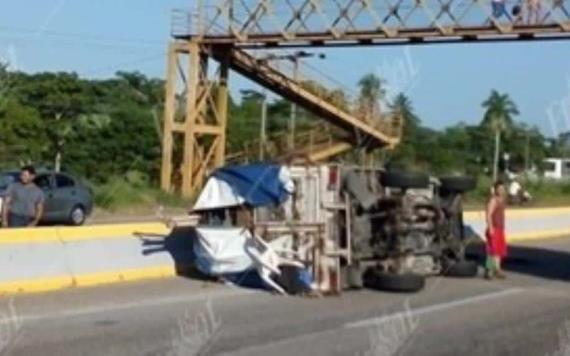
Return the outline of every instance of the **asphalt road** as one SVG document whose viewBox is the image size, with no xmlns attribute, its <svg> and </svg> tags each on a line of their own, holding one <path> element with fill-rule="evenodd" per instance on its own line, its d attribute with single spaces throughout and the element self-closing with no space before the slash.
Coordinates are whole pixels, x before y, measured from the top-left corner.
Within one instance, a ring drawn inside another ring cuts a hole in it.
<svg viewBox="0 0 570 356">
<path fill-rule="evenodd" d="M 411 295 L 394 294 L 369 291 L 348 292 L 339 297 L 312 299 L 278 296 L 183 278 L 68 291 L 0 299 L 0 353 L 10 355 L 184 355 L 205 354 L 252 355 L 570 355 L 570 239 L 513 246 L 507 266 L 509 279 L 502 281 L 486 281 L 481 278 L 473 279 L 431 278 L 425 291 Z"/>
</svg>

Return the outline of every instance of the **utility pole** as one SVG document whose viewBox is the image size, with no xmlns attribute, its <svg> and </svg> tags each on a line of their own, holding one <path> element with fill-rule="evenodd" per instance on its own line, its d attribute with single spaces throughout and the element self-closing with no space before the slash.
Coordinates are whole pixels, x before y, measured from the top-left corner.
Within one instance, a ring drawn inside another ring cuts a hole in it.
<svg viewBox="0 0 570 356">
<path fill-rule="evenodd" d="M 197 26 L 198 34 L 201 36 L 206 35 L 203 33 L 204 27 L 204 13 L 205 9 L 204 8 L 204 0 L 198 0 L 197 7 L 198 5 L 198 22 Z"/>
<path fill-rule="evenodd" d="M 259 158 L 261 161 L 264 160 L 265 151 L 267 136 L 267 91 L 265 88 L 262 93 L 261 117 L 260 137 Z"/>
<path fill-rule="evenodd" d="M 291 150 L 295 150 L 295 135 L 297 115 L 297 105 L 292 101 L 291 106 L 289 128 L 289 146 Z M 294 56 L 292 59 L 294 67 L 294 81 L 297 82 L 299 81 L 299 67 L 300 63 L 299 62 L 300 57 Z"/>
<path fill-rule="evenodd" d="M 228 0 L 228 32 L 231 36 L 233 34 L 233 30 L 234 14 L 234 0 Z"/>
<path fill-rule="evenodd" d="M 494 156 L 493 177 L 493 182 L 496 182 L 498 178 L 498 167 L 499 163 L 500 147 L 500 139 L 501 133 L 499 129 L 500 128 L 496 128 L 495 135 L 495 149 Z"/>
<path fill-rule="evenodd" d="M 301 80 L 300 75 L 300 59 L 307 58 L 316 57 L 320 59 L 326 59 L 326 55 L 323 53 L 311 53 L 304 51 L 298 51 L 292 54 L 278 55 L 270 54 L 263 58 L 258 59 L 258 61 L 265 62 L 273 61 L 278 60 L 287 60 L 293 63 L 293 77 L 294 81 L 298 83 Z M 288 126 L 289 134 L 288 139 L 288 143 L 289 149 L 294 149 L 294 141 L 296 128 L 296 124 L 298 111 L 298 106 L 293 102 L 291 103 L 290 116 Z"/>
<path fill-rule="evenodd" d="M 525 175 L 528 174 L 528 173 L 530 169 L 530 134 L 528 130 L 526 132 L 526 138 L 525 157 Z"/>
</svg>

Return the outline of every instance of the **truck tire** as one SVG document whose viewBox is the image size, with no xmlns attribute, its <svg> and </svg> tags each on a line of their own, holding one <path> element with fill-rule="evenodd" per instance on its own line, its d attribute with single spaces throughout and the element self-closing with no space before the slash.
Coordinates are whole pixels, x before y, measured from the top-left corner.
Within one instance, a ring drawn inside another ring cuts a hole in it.
<svg viewBox="0 0 570 356">
<path fill-rule="evenodd" d="M 425 174 L 413 172 L 397 171 L 391 171 L 382 173 L 381 180 L 382 185 L 386 187 L 398 188 L 405 189 L 421 188 L 425 188 L 429 187 L 430 181 L 429 176 Z"/>
<path fill-rule="evenodd" d="M 473 261 L 468 261 L 462 260 L 464 261 L 459 261 L 454 263 L 450 265 L 443 271 L 444 275 L 451 277 L 462 278 L 469 278 L 476 277 L 478 273 L 478 265 Z"/>
<path fill-rule="evenodd" d="M 364 276 L 364 283 L 365 287 L 376 290 L 409 293 L 417 292 L 425 287 L 425 277 L 417 274 L 398 274 L 388 273 L 372 268 L 367 270 Z"/>
<path fill-rule="evenodd" d="M 451 177 L 442 177 L 439 179 L 441 184 L 442 189 L 447 191 L 461 193 L 465 192 L 470 191 L 476 188 L 477 183 L 475 177 L 459 176 L 453 176 Z"/>
<path fill-rule="evenodd" d="M 343 289 L 350 290 L 358 290 L 363 288 L 363 284 L 362 271 L 358 266 L 344 266 L 341 270 L 343 281 Z"/>
</svg>

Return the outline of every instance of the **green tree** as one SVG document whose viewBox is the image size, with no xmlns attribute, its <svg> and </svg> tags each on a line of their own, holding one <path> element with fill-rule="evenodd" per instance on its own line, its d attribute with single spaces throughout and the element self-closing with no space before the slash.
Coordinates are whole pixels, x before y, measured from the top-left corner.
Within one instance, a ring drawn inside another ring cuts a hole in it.
<svg viewBox="0 0 570 356">
<path fill-rule="evenodd" d="M 22 105 L 18 101 L 11 98 L 7 99 L 0 111 L 0 168 L 5 169 L 28 163 L 35 163 L 41 161 L 41 157 L 47 148 L 47 140 L 40 115 L 32 108 Z"/>
<path fill-rule="evenodd" d="M 403 93 L 400 93 L 395 97 L 393 101 L 389 106 L 391 110 L 401 115 L 404 121 L 404 138 L 407 136 L 413 135 L 421 124 L 421 120 L 419 118 L 416 114 L 411 101 L 410 98 Z"/>
<path fill-rule="evenodd" d="M 377 76 L 373 73 L 369 73 L 359 80 L 358 85 L 360 89 L 358 101 L 358 110 L 360 114 L 364 116 L 368 120 L 378 119 L 381 113 L 380 104 L 382 100 L 384 100 L 386 93 L 385 89 L 383 88 L 385 81 Z"/>
<path fill-rule="evenodd" d="M 260 136 L 261 124 L 262 108 L 264 97 L 263 93 L 253 90 L 244 90 L 240 92 L 241 98 L 239 104 L 231 104 L 228 125 L 228 148 L 229 152 L 234 152 L 244 150 L 244 145 L 254 141 L 258 141 Z"/>
<path fill-rule="evenodd" d="M 403 166 L 414 166 L 416 163 L 416 148 L 420 143 L 418 139 L 418 131 L 420 130 L 421 122 L 414 110 L 413 105 L 409 97 L 402 93 L 400 93 L 395 97 L 393 101 L 389 106 L 390 110 L 402 116 L 404 123 L 404 127 L 402 139 L 400 143 L 393 154 L 392 160 Z"/>
<path fill-rule="evenodd" d="M 483 108 L 486 110 L 482 121 L 481 126 L 493 132 L 495 137 L 495 145 L 493 165 L 493 179 L 496 180 L 498 176 L 498 169 L 501 140 L 501 136 L 511 128 L 513 124 L 513 117 L 519 114 L 517 106 L 508 94 L 502 94 L 495 90 L 492 90 L 490 95 L 482 104 Z"/>
<path fill-rule="evenodd" d="M 43 121 L 43 128 L 49 141 L 55 171 L 60 171 L 62 162 L 65 145 L 73 133 L 75 124 L 80 115 L 86 113 L 88 109 L 88 98 L 85 94 L 85 83 L 76 74 L 62 73 L 41 73 L 28 76 L 19 76 L 24 80 L 17 89 L 20 100 L 24 105 L 36 109 Z"/>
<path fill-rule="evenodd" d="M 8 64 L 0 62 L 0 111 L 4 108 L 7 102 L 9 93 L 11 88 L 11 75 L 8 69 L 9 68 Z"/>
</svg>

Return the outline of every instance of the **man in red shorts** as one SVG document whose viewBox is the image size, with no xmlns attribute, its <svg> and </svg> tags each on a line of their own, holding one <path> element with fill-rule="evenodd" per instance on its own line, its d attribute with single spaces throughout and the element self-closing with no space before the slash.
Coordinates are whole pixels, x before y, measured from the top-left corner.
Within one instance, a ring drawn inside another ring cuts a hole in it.
<svg viewBox="0 0 570 356">
<path fill-rule="evenodd" d="M 505 209 L 507 200 L 507 196 L 504 182 L 498 181 L 493 185 L 493 190 L 486 209 L 486 215 L 487 229 L 486 233 L 487 245 L 487 254 L 485 278 L 490 279 L 494 278 L 504 279 L 506 277 L 502 269 L 502 262 L 507 254 L 507 247 L 505 233 Z"/>
</svg>

